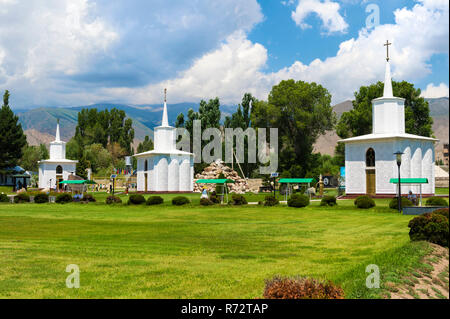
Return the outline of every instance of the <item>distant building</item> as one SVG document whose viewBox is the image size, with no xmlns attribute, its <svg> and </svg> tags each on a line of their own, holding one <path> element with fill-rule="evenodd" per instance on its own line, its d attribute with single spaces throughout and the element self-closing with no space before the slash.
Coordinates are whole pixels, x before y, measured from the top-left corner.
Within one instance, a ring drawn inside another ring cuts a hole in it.
<svg viewBox="0 0 450 319">
<path fill-rule="evenodd" d="M 75 174 L 76 169 L 76 165 L 79 161 L 66 159 L 66 143 L 60 139 L 60 131 L 59 122 L 58 120 L 56 131 L 55 141 L 50 143 L 50 159 L 39 161 L 39 188 L 43 189 L 48 188 L 52 189 L 55 188 L 61 188 L 64 186 L 59 184 L 60 181 L 69 179 L 69 175 Z"/>
<path fill-rule="evenodd" d="M 449 143 L 445 143 L 443 147 L 443 159 L 444 165 L 448 166 L 449 164 Z"/>
<path fill-rule="evenodd" d="M 1 171 L 0 172 L 0 186 L 11 186 L 14 191 L 24 188 L 26 188 L 30 185 L 30 181 L 31 175 L 27 172 L 20 166 L 16 166 L 12 168 L 7 168 Z"/>
</svg>

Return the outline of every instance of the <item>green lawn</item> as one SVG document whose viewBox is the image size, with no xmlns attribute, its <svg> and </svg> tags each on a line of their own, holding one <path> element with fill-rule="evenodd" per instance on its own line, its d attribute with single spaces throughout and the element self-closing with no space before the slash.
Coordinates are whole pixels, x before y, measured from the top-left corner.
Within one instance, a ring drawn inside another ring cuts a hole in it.
<svg viewBox="0 0 450 319">
<path fill-rule="evenodd" d="M 377 207 L 369 210 L 358 210 L 353 207 L 353 201 L 340 201 L 338 208 L 322 208 L 317 201 L 302 209 L 289 208 L 285 206 L 271 207 L 252 206 L 240 207 L 201 207 L 197 205 L 199 194 L 190 194 L 195 203 L 186 207 L 173 207 L 167 202 L 176 195 L 164 195 L 166 203 L 160 206 L 107 206 L 101 203 L 89 204 L 0 204 L 0 298 L 246 298 L 262 297 L 265 280 L 277 274 L 293 276 L 303 275 L 332 280 L 343 286 L 348 298 L 379 296 L 376 291 L 365 288 L 365 266 L 375 263 L 385 272 L 400 271 L 417 263 L 426 250 L 423 243 L 413 244 L 409 242 L 407 223 L 412 217 L 400 215 L 386 207 L 389 200 L 377 200 Z M 81 289 L 65 288 L 66 268 L 70 263 L 80 266 L 81 278 Z M 96 194 L 100 203 L 107 194 Z"/>
</svg>

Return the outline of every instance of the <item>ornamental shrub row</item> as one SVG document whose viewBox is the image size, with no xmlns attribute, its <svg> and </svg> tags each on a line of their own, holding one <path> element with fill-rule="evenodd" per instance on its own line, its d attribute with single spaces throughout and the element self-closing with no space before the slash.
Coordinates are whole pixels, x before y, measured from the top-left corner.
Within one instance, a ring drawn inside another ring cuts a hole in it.
<svg viewBox="0 0 450 319">
<path fill-rule="evenodd" d="M 277 276 L 270 280 L 266 280 L 265 288 L 263 296 L 266 299 L 344 299 L 344 292 L 342 288 L 334 284 L 330 281 L 321 281 L 311 278 L 301 277 L 287 278 Z"/>
<path fill-rule="evenodd" d="M 426 206 L 449 206 L 448 202 L 443 198 L 434 196 L 436 197 L 431 197 L 426 200 Z"/>
<path fill-rule="evenodd" d="M 308 206 L 310 203 L 309 197 L 307 195 L 296 193 L 297 194 L 293 194 L 287 202 L 288 206 L 291 207 L 299 208 Z"/>
<path fill-rule="evenodd" d="M 448 208 L 444 209 L 440 209 L 436 210 L 431 213 L 426 213 L 418 216 L 414 218 L 409 222 L 408 227 L 410 228 L 409 235 L 411 240 L 414 241 L 425 240 L 445 247 L 449 247 L 449 215 Z"/>
<path fill-rule="evenodd" d="M 408 198 L 404 197 L 401 198 L 401 203 L 402 207 L 408 207 L 413 206 L 413 204 Z M 398 210 L 398 197 L 395 197 L 390 201 L 389 206 L 391 209 L 395 209 Z"/>
<path fill-rule="evenodd" d="M 364 195 L 365 196 L 360 196 L 355 199 L 354 203 L 358 208 L 365 209 L 371 208 L 376 206 L 375 203 L 375 202 L 370 196 Z"/>
</svg>

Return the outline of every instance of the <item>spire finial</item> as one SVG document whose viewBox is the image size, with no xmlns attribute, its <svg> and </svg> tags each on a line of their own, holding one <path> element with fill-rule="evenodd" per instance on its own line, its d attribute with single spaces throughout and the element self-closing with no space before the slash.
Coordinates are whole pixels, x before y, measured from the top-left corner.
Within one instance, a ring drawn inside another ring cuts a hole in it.
<svg viewBox="0 0 450 319">
<path fill-rule="evenodd" d="M 164 91 L 164 102 L 167 102 L 167 88 L 165 88 Z"/>
<path fill-rule="evenodd" d="M 384 47 L 385 45 L 387 50 L 387 54 L 386 61 L 390 62 L 389 61 L 389 45 L 391 45 L 393 44 L 388 42 L 390 41 L 386 40 L 386 44 L 385 42 Z"/>
<path fill-rule="evenodd" d="M 169 126 L 168 120 L 167 103 L 167 90 L 165 87 L 164 92 L 164 104 L 163 113 L 162 122 L 161 126 Z"/>
</svg>

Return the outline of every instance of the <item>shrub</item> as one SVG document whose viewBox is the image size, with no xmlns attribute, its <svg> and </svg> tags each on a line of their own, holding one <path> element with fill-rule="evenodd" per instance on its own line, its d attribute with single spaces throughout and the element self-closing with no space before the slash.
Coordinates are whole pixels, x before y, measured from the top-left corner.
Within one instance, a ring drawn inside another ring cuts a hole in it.
<svg viewBox="0 0 450 319">
<path fill-rule="evenodd" d="M 401 203 L 402 207 L 408 207 L 413 206 L 413 204 L 408 198 L 402 197 L 401 199 Z M 395 209 L 398 210 L 398 197 L 395 197 L 390 201 L 389 206 L 391 209 Z"/>
<path fill-rule="evenodd" d="M 107 202 L 105 203 L 109 205 L 112 204 L 121 204 L 122 202 L 121 198 L 116 196 L 110 195 L 112 196 L 108 196 L 105 202 Z"/>
<path fill-rule="evenodd" d="M 296 193 L 298 194 L 293 194 L 290 198 L 287 203 L 289 207 L 292 207 L 299 208 L 308 206 L 310 203 L 309 197 L 306 195 L 300 194 Z"/>
<path fill-rule="evenodd" d="M 414 218 L 409 222 L 408 226 L 410 229 L 409 234 L 411 241 L 425 240 L 445 247 L 449 247 L 449 219 L 445 216 L 440 213 L 427 213 L 418 216 Z"/>
<path fill-rule="evenodd" d="M 134 194 L 129 196 L 128 204 L 139 205 L 140 205 L 146 202 L 146 201 L 143 195 L 139 194 Z"/>
<path fill-rule="evenodd" d="M 221 202 L 221 201 L 220 197 L 218 197 L 216 192 L 214 191 L 212 192 L 211 193 L 209 199 L 215 204 L 220 204 Z"/>
<path fill-rule="evenodd" d="M 49 196 L 47 194 L 43 193 L 41 193 L 37 194 L 34 198 L 34 202 L 39 204 L 42 203 L 48 203 L 49 201 Z"/>
<path fill-rule="evenodd" d="M 62 193 L 62 194 L 57 195 L 55 202 L 58 203 L 63 204 L 67 203 L 72 202 L 73 198 L 72 198 L 71 194 L 66 193 Z"/>
<path fill-rule="evenodd" d="M 210 199 L 206 198 L 201 198 L 200 201 L 200 205 L 205 206 L 209 206 L 214 205 L 214 201 L 213 203 Z"/>
<path fill-rule="evenodd" d="M 83 198 L 82 200 L 86 202 L 96 202 L 96 200 L 92 194 L 85 194 L 84 193 Z"/>
<path fill-rule="evenodd" d="M 431 197 L 426 200 L 426 206 L 449 206 L 448 202 L 443 198 L 439 197 Z"/>
<path fill-rule="evenodd" d="M 271 280 L 266 281 L 264 296 L 265 299 L 344 299 L 344 293 L 343 289 L 329 281 L 325 282 L 310 278 L 299 277 L 297 278 L 288 278 L 276 277 Z"/>
<path fill-rule="evenodd" d="M 376 206 L 374 200 L 370 197 L 366 195 L 362 196 L 360 196 L 355 199 L 354 203 L 358 208 L 367 209 Z"/>
<path fill-rule="evenodd" d="M 146 204 L 147 205 L 158 205 L 163 203 L 164 201 L 164 199 L 162 197 L 158 196 L 151 196 L 147 199 Z"/>
<path fill-rule="evenodd" d="M 181 205 L 189 204 L 190 202 L 188 198 L 183 196 L 178 196 L 172 199 L 172 204 L 178 206 L 183 206 Z"/>
<path fill-rule="evenodd" d="M 264 206 L 275 206 L 279 204 L 279 200 L 274 196 L 272 195 L 269 195 L 265 196 Z"/>
<path fill-rule="evenodd" d="M 8 203 L 10 202 L 9 197 L 5 194 L 0 194 L 0 203 Z"/>
<path fill-rule="evenodd" d="M 232 194 L 232 199 L 231 204 L 234 205 L 244 205 L 248 204 L 247 200 L 246 199 L 243 195 L 237 194 Z"/>
<path fill-rule="evenodd" d="M 434 209 L 433 213 L 438 214 L 439 214 L 446 217 L 448 220 L 449 216 L 449 208 L 440 208 L 435 210 Z"/>
<path fill-rule="evenodd" d="M 337 205 L 337 201 L 335 196 L 327 195 L 325 195 L 322 199 L 320 205 L 321 206 L 335 206 Z"/>
<path fill-rule="evenodd" d="M 14 198 L 14 202 L 17 203 L 26 203 L 30 202 L 30 196 L 28 194 L 24 193 L 21 193 L 17 195 Z"/>
</svg>

